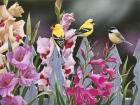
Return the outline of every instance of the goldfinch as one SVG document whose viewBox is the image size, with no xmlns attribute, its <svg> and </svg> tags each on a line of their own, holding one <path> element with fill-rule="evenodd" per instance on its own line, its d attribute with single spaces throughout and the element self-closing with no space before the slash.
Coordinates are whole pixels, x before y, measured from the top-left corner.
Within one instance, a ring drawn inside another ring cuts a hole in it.
<svg viewBox="0 0 140 105">
<path fill-rule="evenodd" d="M 80 34 L 76 36 L 79 36 L 86 37 L 92 34 L 94 29 L 95 24 L 94 23 L 93 19 L 89 19 L 85 21 L 81 26 L 78 31 L 79 33 Z"/>
<path fill-rule="evenodd" d="M 125 39 L 116 27 L 110 27 L 108 31 L 108 35 L 110 40 L 113 44 L 118 44 L 123 43 L 123 42 L 128 44 L 129 45 L 131 46 L 134 45 L 126 40 Z"/>
<path fill-rule="evenodd" d="M 51 27 L 52 31 L 52 36 L 54 39 L 56 46 L 57 46 L 61 49 L 59 50 L 62 51 L 60 50 L 64 48 L 65 37 L 64 32 L 62 25 L 58 24 L 57 24 L 53 27 Z M 61 52 L 60 51 L 60 53 L 61 53 Z"/>
</svg>

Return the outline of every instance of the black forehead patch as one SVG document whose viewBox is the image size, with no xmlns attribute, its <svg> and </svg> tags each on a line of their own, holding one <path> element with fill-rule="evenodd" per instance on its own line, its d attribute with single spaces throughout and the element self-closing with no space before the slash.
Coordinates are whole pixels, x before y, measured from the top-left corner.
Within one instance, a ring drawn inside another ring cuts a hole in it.
<svg viewBox="0 0 140 105">
<path fill-rule="evenodd" d="M 110 27 L 109 30 L 118 29 L 115 27 Z"/>
</svg>

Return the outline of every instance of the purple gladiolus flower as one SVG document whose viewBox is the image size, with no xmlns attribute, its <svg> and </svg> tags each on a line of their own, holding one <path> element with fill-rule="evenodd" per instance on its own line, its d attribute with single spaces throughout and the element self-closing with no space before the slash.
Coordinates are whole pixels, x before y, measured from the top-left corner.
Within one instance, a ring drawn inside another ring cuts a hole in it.
<svg viewBox="0 0 140 105">
<path fill-rule="evenodd" d="M 33 50 L 32 52 L 32 47 L 30 46 L 25 45 L 27 46 L 20 46 L 17 48 L 12 52 L 8 52 L 7 54 L 7 58 L 10 63 L 20 69 L 28 68 L 26 67 L 30 64 L 32 56 L 33 52 L 32 54 Z"/>
<path fill-rule="evenodd" d="M 24 100 L 23 99 L 21 96 L 7 96 L 3 98 L 1 102 L 1 105 L 27 105 L 26 101 Z"/>
<path fill-rule="evenodd" d="M 75 21 L 74 17 L 74 13 L 65 13 L 62 18 L 61 24 L 66 32 L 66 29 L 67 31 L 69 27 L 73 21 Z"/>
<path fill-rule="evenodd" d="M 16 78 L 16 77 L 13 73 L 5 72 L 3 73 L 1 73 L 0 76 L 0 95 L 3 97 L 7 96 L 5 95 L 10 95 L 11 92 L 14 88 L 18 82 L 18 78 Z"/>
<path fill-rule="evenodd" d="M 29 65 L 28 67 L 21 70 L 20 73 L 19 84 L 22 86 L 29 86 L 34 83 L 39 79 L 39 75 L 36 71 L 35 67 L 33 65 Z"/>
</svg>

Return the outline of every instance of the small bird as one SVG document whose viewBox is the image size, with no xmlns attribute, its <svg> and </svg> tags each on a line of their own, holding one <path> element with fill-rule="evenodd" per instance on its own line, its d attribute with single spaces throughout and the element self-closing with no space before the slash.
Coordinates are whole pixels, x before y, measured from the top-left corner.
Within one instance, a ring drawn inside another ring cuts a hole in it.
<svg viewBox="0 0 140 105">
<path fill-rule="evenodd" d="M 93 19 L 89 19 L 85 21 L 81 26 L 78 31 L 80 33 L 76 36 L 80 36 L 85 37 L 90 36 L 93 32 L 95 24 Z"/>
<path fill-rule="evenodd" d="M 133 44 L 127 41 L 122 35 L 116 27 L 110 27 L 108 31 L 108 35 L 110 40 L 113 44 L 119 44 L 124 42 L 125 43 L 131 46 L 133 45 Z"/>
<path fill-rule="evenodd" d="M 80 59 L 76 56 L 80 46 L 83 39 L 83 37 L 87 37 L 91 35 L 93 33 L 95 24 L 93 19 L 89 19 L 85 21 L 80 27 L 77 31 L 75 35 L 79 38 L 76 39 L 76 42 L 73 53 L 73 57 L 76 62 L 77 65 L 79 65 Z"/>
<path fill-rule="evenodd" d="M 62 25 L 58 24 L 55 24 L 55 26 L 51 27 L 52 31 L 52 36 L 54 39 L 57 49 L 59 50 L 58 48 L 60 48 L 60 55 L 61 53 L 61 51 L 64 47 L 65 38 L 64 31 Z"/>
</svg>

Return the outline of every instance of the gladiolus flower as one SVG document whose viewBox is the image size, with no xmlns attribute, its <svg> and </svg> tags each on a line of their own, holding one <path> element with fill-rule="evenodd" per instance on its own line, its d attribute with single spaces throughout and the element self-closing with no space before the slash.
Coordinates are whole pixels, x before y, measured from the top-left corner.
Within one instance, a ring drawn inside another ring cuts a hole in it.
<svg viewBox="0 0 140 105">
<path fill-rule="evenodd" d="M 60 23 L 63 27 L 65 31 L 68 30 L 68 29 L 71 24 L 71 23 L 75 21 L 74 17 L 74 13 L 65 13 L 62 18 L 62 19 Z"/>
<path fill-rule="evenodd" d="M 14 74 L 7 72 L 3 72 L 5 73 L 0 73 L 0 95 L 3 97 L 7 96 L 5 95 L 10 95 L 11 92 L 15 87 L 18 82 L 18 80 Z"/>
<path fill-rule="evenodd" d="M 50 92 L 49 85 L 50 87 L 50 80 L 49 80 L 52 70 L 51 66 L 49 65 L 47 66 L 45 66 L 42 71 L 41 71 L 39 75 L 40 75 L 40 77 L 38 81 L 36 83 L 39 90 L 39 91 L 43 91 Z"/>
<path fill-rule="evenodd" d="M 35 67 L 34 66 L 30 64 L 30 65 L 26 67 L 28 68 L 21 69 L 20 73 L 19 84 L 22 86 L 29 86 L 34 83 L 39 79 L 39 75 L 36 71 Z"/>
<path fill-rule="evenodd" d="M 12 16 L 17 17 L 22 17 L 22 15 L 24 12 L 23 8 L 16 2 L 16 3 L 11 6 L 8 10 L 8 11 Z"/>
<path fill-rule="evenodd" d="M 24 69 L 27 68 L 27 67 L 30 63 L 32 59 L 33 55 L 32 57 L 33 53 L 32 48 L 31 46 L 20 46 L 13 51 L 14 52 L 9 52 L 6 54 L 7 56 L 8 61 L 13 65 L 20 69 Z"/>
<path fill-rule="evenodd" d="M 102 83 L 103 83 L 108 80 L 107 79 L 106 77 L 99 74 L 90 74 L 89 77 L 93 82 L 94 83 L 98 86 L 102 85 Z"/>
<path fill-rule="evenodd" d="M 3 97 L 1 101 L 1 105 L 27 105 L 27 102 L 20 96 L 5 96 L 7 97 Z"/>
<path fill-rule="evenodd" d="M 54 47 L 54 43 L 52 38 L 48 39 L 50 38 L 43 38 L 39 37 L 37 41 L 37 52 L 39 53 L 42 60 L 42 63 L 46 63 L 50 60 L 49 59 L 51 56 L 53 52 Z"/>
</svg>

